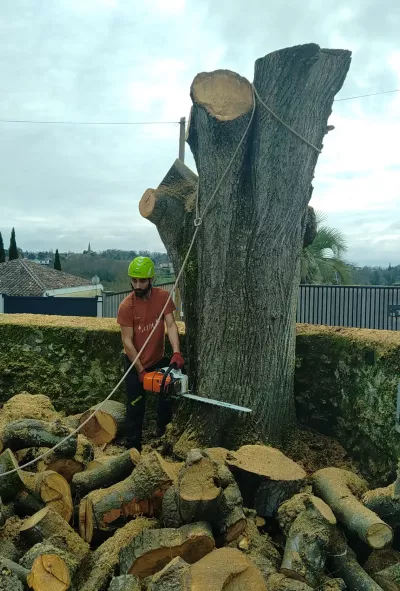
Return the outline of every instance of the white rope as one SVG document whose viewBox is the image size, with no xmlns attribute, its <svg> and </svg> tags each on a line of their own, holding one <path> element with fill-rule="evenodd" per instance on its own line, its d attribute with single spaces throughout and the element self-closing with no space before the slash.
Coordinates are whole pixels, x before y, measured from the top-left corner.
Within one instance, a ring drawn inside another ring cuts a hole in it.
<svg viewBox="0 0 400 591">
<path fill-rule="evenodd" d="M 124 374 L 118 383 L 110 393 L 80 425 L 58 443 L 36 458 L 18 467 L 0 474 L 0 477 L 4 477 L 27 467 L 39 461 L 47 456 L 80 431 L 96 414 L 102 407 L 114 394 L 123 382 L 138 360 L 144 349 L 154 333 L 170 301 L 189 258 L 192 249 L 198 232 L 204 217 L 211 203 L 215 197 L 224 179 L 229 171 L 240 148 L 249 130 L 253 120 L 256 106 L 256 96 L 264 107 L 281 123 L 304 142 L 317 151 L 321 151 L 313 145 L 280 119 L 261 99 L 254 85 L 252 85 L 253 104 L 252 111 L 249 121 L 235 150 L 230 160 L 213 193 L 207 203 L 200 217 L 199 196 L 199 180 L 196 192 L 196 216 L 194 222 L 195 230 L 186 255 L 173 287 L 156 323 L 136 357 Z"/>
</svg>

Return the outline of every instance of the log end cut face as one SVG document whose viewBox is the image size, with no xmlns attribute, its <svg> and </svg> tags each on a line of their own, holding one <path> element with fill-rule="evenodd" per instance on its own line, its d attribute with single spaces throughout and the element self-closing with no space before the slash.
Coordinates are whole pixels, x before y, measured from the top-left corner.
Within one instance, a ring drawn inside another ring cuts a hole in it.
<svg viewBox="0 0 400 591">
<path fill-rule="evenodd" d="M 65 591 L 70 588 L 70 577 L 68 569 L 63 559 L 54 554 L 43 554 L 36 559 L 27 578 L 28 585 L 35 591 Z"/>
<path fill-rule="evenodd" d="M 253 98 L 252 87 L 249 81 L 235 73 L 227 70 L 218 70 L 208 73 L 201 73 L 196 76 L 191 87 L 191 92 L 192 100 L 199 105 L 203 106 L 211 115 L 220 121 L 230 121 L 238 118 L 249 112 L 253 104 Z"/>
<path fill-rule="evenodd" d="M 218 480 L 217 468 L 214 462 L 208 458 L 202 458 L 199 462 L 195 463 L 185 470 L 183 477 L 179 484 L 180 496 L 182 500 L 189 501 L 202 502 L 211 501 L 215 499 L 220 495 L 221 491 Z"/>
<path fill-rule="evenodd" d="M 260 445 L 246 445 L 230 455 L 227 460 L 228 465 L 233 468 L 237 468 L 256 475 L 275 481 L 294 481 L 306 479 L 306 473 L 301 466 L 286 456 L 276 448 Z"/>
<path fill-rule="evenodd" d="M 375 549 L 382 549 L 388 546 L 392 542 L 393 536 L 393 532 L 392 528 L 385 523 L 375 523 L 370 526 L 367 532 L 367 539 L 370 546 Z"/>
<path fill-rule="evenodd" d="M 107 443 L 109 443 L 115 439 L 118 427 L 117 422 L 113 416 L 99 409 L 96 414 L 82 427 L 82 433 L 88 438 L 90 442 L 96 445 L 101 445 Z M 93 413 L 93 409 L 84 412 L 80 420 L 80 424 L 87 420 L 89 416 Z"/>
</svg>

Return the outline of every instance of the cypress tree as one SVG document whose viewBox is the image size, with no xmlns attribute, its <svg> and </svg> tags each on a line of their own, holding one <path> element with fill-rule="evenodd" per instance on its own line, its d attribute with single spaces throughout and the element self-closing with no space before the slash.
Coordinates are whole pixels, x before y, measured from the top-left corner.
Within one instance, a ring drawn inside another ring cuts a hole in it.
<svg viewBox="0 0 400 591">
<path fill-rule="evenodd" d="M 19 258 L 15 234 L 15 230 L 16 229 L 12 228 L 9 251 L 9 261 L 14 260 Z"/>
<path fill-rule="evenodd" d="M 56 249 L 55 257 L 54 262 L 54 269 L 61 271 L 61 263 L 58 249 Z"/>
<path fill-rule="evenodd" d="M 6 262 L 5 261 L 5 253 L 3 240 L 1 232 L 0 233 L 0 263 Z"/>
</svg>

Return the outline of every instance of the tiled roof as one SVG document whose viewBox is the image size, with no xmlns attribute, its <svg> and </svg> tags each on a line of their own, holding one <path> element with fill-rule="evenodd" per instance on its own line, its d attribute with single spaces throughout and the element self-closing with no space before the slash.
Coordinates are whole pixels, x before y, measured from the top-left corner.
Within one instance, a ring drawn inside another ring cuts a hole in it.
<svg viewBox="0 0 400 591">
<path fill-rule="evenodd" d="M 0 292 L 9 295 L 32 296 L 42 296 L 46 290 L 84 286 L 91 285 L 91 281 L 51 268 L 43 266 L 30 260 L 22 259 L 16 259 L 11 261 L 5 262 L 0 264 Z"/>
</svg>

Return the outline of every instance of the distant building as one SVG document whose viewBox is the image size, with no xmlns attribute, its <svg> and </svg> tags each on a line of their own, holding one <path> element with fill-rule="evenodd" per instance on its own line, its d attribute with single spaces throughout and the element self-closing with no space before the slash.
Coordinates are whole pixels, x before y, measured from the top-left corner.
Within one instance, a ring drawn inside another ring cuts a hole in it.
<svg viewBox="0 0 400 591">
<path fill-rule="evenodd" d="M 39 264 L 34 261 L 21 259 L 14 259 L 0 264 L 0 293 L 11 296 L 41 296 L 84 297 L 94 297 L 101 294 L 103 290 L 103 286 L 99 283 L 93 284 L 91 280 L 84 279 L 52 268 L 47 265 Z"/>
<path fill-rule="evenodd" d="M 50 266 L 50 265 L 52 261 L 49 259 L 45 259 L 41 260 L 37 259 L 35 259 L 32 261 L 38 264 L 46 266 Z"/>
</svg>

